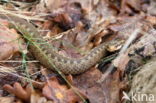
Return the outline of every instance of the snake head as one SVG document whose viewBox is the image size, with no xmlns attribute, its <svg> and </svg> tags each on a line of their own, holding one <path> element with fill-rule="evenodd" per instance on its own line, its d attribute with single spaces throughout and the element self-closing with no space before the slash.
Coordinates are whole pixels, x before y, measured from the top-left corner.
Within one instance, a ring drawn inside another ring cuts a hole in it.
<svg viewBox="0 0 156 103">
<path fill-rule="evenodd" d="M 106 46 L 106 50 L 110 52 L 114 52 L 120 50 L 122 47 L 125 41 L 126 40 L 122 40 L 116 39 L 117 40 L 112 40 L 112 42 L 108 43 Z"/>
</svg>

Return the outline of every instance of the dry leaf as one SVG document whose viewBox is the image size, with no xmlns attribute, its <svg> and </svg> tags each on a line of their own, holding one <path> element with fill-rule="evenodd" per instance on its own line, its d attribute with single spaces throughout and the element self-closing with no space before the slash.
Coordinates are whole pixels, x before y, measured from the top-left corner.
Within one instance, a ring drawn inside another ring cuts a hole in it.
<svg viewBox="0 0 156 103">
<path fill-rule="evenodd" d="M 8 91 L 8 92 L 13 94 L 19 98 L 20 99 L 24 100 L 25 101 L 29 101 L 30 99 L 31 94 L 32 92 L 32 88 L 29 86 L 26 87 L 28 88 L 23 88 L 20 83 L 16 82 L 16 84 L 15 82 L 13 86 L 6 84 L 3 86 L 4 90 Z"/>
<path fill-rule="evenodd" d="M 114 66 L 118 68 L 120 70 L 124 72 L 128 63 L 130 59 L 128 55 L 128 53 L 124 54 L 123 54 L 116 58 L 113 62 Z"/>
<path fill-rule="evenodd" d="M 133 12 L 131 8 L 136 9 L 134 10 L 140 11 L 141 7 L 141 1 L 139 0 L 122 0 L 121 5 L 121 13 L 128 12 L 128 13 L 132 13 Z"/>
<path fill-rule="evenodd" d="M 13 97 L 0 97 L 0 103 L 13 103 L 14 99 Z"/>
<path fill-rule="evenodd" d="M 77 92 L 78 93 L 82 96 L 82 98 L 86 99 L 86 97 L 77 89 L 75 87 L 73 91 L 73 89 L 71 88 L 69 88 L 65 85 L 61 85 L 59 84 L 57 79 L 54 77 L 55 78 L 51 78 L 50 81 L 49 79 L 46 85 L 44 86 L 43 91 L 43 95 L 49 99 L 52 100 L 57 103 L 57 102 L 62 103 L 74 103 L 82 101 L 82 99 L 77 95 L 75 93 L 74 90 Z"/>
<path fill-rule="evenodd" d="M 150 26 L 150 24 L 144 21 L 145 15 L 143 14 L 138 14 L 140 15 L 136 15 L 132 17 L 130 16 L 119 16 L 118 18 L 118 22 L 109 26 L 109 27 L 112 31 L 117 32 L 117 34 L 116 38 L 126 39 L 127 40 L 130 36 L 131 33 L 132 35 L 132 31 L 133 33 L 136 28 L 140 29 L 138 28 L 143 29 L 147 29 L 147 31 Z"/>
<path fill-rule="evenodd" d="M 100 78 L 102 74 L 98 69 L 93 67 L 94 68 L 90 68 L 90 70 L 85 72 L 86 73 L 84 73 L 73 78 L 74 85 L 80 89 L 82 91 L 83 91 L 88 98 L 90 103 L 105 103 L 104 101 L 106 100 L 105 93 L 104 95 L 105 90 L 104 92 L 102 88 L 98 83 L 97 85 L 97 82 Z M 101 85 L 103 85 L 102 83 Z"/>
<path fill-rule="evenodd" d="M 3 22 L 5 21 L 1 20 L 0 21 L 2 25 L 0 27 L 0 38 L 1 36 L 0 41 L 0 49 L 1 47 L 0 52 L 0 60 L 4 60 L 7 59 L 12 56 L 15 52 L 19 52 L 20 50 L 24 48 L 24 44 L 23 46 L 22 43 L 24 41 L 21 41 L 20 36 L 14 29 L 8 29 L 8 27 L 4 25 L 6 25 L 6 21 L 4 24 Z"/>
<path fill-rule="evenodd" d="M 147 16 L 146 19 L 148 21 L 152 24 L 155 25 L 156 23 L 156 17 L 154 16 Z"/>
<path fill-rule="evenodd" d="M 35 11 L 41 13 L 50 12 L 54 12 L 58 9 L 61 8 L 62 5 L 66 3 L 65 0 L 40 0 L 39 4 L 37 5 L 36 6 L 37 10 L 36 8 Z"/>
<path fill-rule="evenodd" d="M 55 103 L 53 102 L 48 100 L 44 97 L 40 94 L 42 93 L 36 92 L 32 92 L 31 95 L 30 103 Z"/>
<path fill-rule="evenodd" d="M 100 84 L 96 82 L 101 78 L 102 74 L 98 69 L 94 68 L 92 68 L 92 69 L 74 78 L 74 85 L 76 86 L 86 94 L 88 98 L 90 103 L 120 103 L 120 92 L 124 87 L 125 85 L 120 79 L 121 76 L 119 71 L 117 71 L 113 74 L 111 74 L 105 79 L 107 80 L 103 82 Z"/>
<path fill-rule="evenodd" d="M 147 9 L 148 14 L 150 14 L 155 16 L 156 14 L 156 1 L 154 0 L 150 0 L 150 4 Z"/>
</svg>

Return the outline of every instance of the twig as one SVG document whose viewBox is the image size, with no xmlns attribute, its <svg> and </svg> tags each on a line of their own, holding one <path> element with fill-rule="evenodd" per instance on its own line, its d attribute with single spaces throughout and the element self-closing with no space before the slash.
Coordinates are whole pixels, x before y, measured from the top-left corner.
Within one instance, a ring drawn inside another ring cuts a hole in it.
<svg viewBox="0 0 156 103">
<path fill-rule="evenodd" d="M 129 38 L 124 45 L 119 53 L 117 57 L 118 58 L 123 54 L 124 54 L 129 46 L 132 42 L 134 40 L 135 40 L 139 32 L 141 32 L 141 30 L 139 29 L 135 29 L 135 31 L 131 34 Z M 106 78 L 113 70 L 114 66 L 112 62 L 111 64 L 105 73 L 101 76 L 100 80 L 98 80 L 98 83 L 102 83 Z"/>
</svg>

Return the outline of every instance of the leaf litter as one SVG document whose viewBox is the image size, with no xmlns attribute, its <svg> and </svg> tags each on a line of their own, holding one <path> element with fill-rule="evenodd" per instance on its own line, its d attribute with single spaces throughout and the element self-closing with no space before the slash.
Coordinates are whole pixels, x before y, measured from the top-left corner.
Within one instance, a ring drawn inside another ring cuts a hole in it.
<svg viewBox="0 0 156 103">
<path fill-rule="evenodd" d="M 7 12 L 31 21 L 38 29 L 38 30 L 51 46 L 52 45 L 58 48 L 58 53 L 73 58 L 78 58 L 82 57 L 93 48 L 102 43 L 112 41 L 116 39 L 123 40 L 127 40 L 134 31 L 135 28 L 143 30 L 137 35 L 137 37 L 127 49 L 126 53 L 119 58 L 112 60 L 109 57 L 107 61 L 101 61 L 103 64 L 102 68 L 107 69 L 112 64 L 115 66 L 113 70 L 101 84 L 97 82 L 105 72 L 103 73 L 99 70 L 97 65 L 91 68 L 86 72 L 79 75 L 66 76 L 67 79 L 72 86 L 72 88 L 68 85 L 59 81 L 61 78 L 57 76 L 54 72 L 46 70 L 47 74 L 45 75 L 42 71 L 43 66 L 36 62 L 32 62 L 34 59 L 31 53 L 27 52 L 25 60 L 28 65 L 23 68 L 22 67 L 23 62 L 17 65 L 14 63 L 6 63 L 9 60 L 16 62 L 23 59 L 22 56 L 21 49 L 28 51 L 25 44 L 16 30 L 10 29 L 8 21 L 0 20 L 1 24 L 0 29 L 0 47 L 2 48 L 0 51 L 0 60 L 5 62 L 0 63 L 4 68 L 10 68 L 19 75 L 14 75 L 20 81 L 12 81 L 12 83 L 4 82 L 1 95 L 3 96 L 0 101 L 5 101 L 19 103 L 27 102 L 32 103 L 83 103 L 84 99 L 88 103 L 122 103 L 122 91 L 129 91 L 130 83 L 128 82 L 133 82 L 127 77 L 132 76 L 131 72 L 135 71 L 138 67 L 144 65 L 149 60 L 155 56 L 155 38 L 154 40 L 156 20 L 154 9 L 155 1 L 153 0 L 116 0 L 118 1 L 110 0 L 70 0 L 72 1 L 64 0 L 41 0 L 37 2 L 34 0 L 13 0 L 13 2 L 0 2 L 1 6 L 0 11 L 3 13 Z M 119 52 L 119 50 L 112 52 L 108 51 L 107 57 Z M 3 74 L 0 79 L 7 78 L 12 78 Z M 19 70 L 27 68 L 28 73 L 19 71 Z M 11 94 L 15 94 L 8 98 L 9 93 L 5 93 L 4 89 Z M 5 72 L 7 74 L 15 74 L 15 72 L 9 73 Z M 35 78 L 30 76 L 35 74 Z"/>
</svg>

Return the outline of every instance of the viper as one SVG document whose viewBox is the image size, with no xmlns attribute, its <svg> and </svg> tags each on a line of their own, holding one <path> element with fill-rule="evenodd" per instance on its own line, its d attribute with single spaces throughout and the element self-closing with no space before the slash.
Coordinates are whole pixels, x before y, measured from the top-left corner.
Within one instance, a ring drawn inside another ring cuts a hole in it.
<svg viewBox="0 0 156 103">
<path fill-rule="evenodd" d="M 29 44 L 30 51 L 41 64 L 46 67 L 58 72 L 62 72 L 65 74 L 79 74 L 86 71 L 88 69 L 93 66 L 98 62 L 99 62 L 102 57 L 106 55 L 106 43 L 103 43 L 98 46 L 94 48 L 87 54 L 84 57 L 80 58 L 69 58 L 59 54 L 54 48 L 54 47 L 50 45 L 46 45 L 43 43 L 39 43 L 42 42 L 46 42 L 46 40 L 42 39 L 42 37 L 38 31 L 37 31 L 36 27 L 27 21 L 21 18 L 7 14 L 3 15 L 4 14 L 0 14 L 0 18 L 3 19 L 8 20 L 10 24 L 12 24 L 14 28 L 18 30 L 22 35 L 26 41 L 28 41 L 30 45 Z"/>
</svg>

